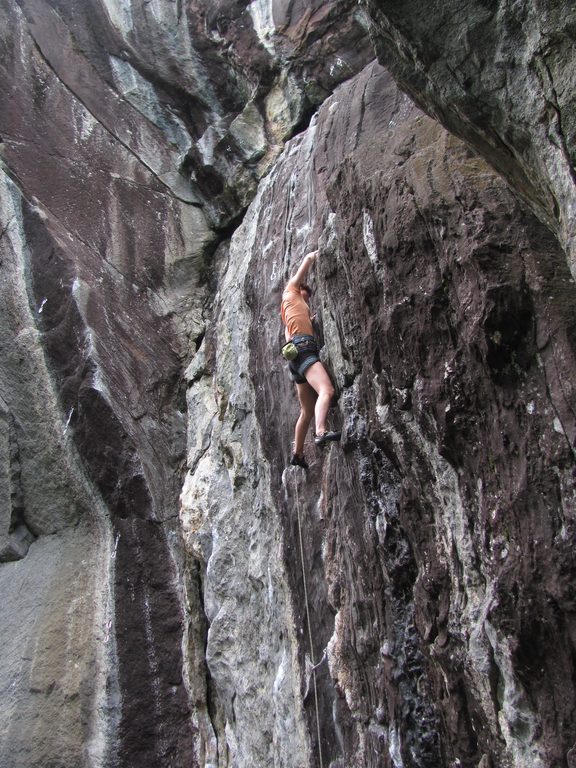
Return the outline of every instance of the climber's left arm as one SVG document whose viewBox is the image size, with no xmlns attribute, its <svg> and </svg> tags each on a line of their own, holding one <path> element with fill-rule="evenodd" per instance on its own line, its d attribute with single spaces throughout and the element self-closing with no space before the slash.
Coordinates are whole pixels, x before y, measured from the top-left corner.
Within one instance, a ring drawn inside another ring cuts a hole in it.
<svg viewBox="0 0 576 768">
<path fill-rule="evenodd" d="M 288 282 L 287 287 L 295 287 L 299 289 L 300 285 L 304 282 L 311 268 L 316 260 L 318 255 L 318 251 L 314 251 L 307 254 L 302 261 L 297 271 Z"/>
</svg>

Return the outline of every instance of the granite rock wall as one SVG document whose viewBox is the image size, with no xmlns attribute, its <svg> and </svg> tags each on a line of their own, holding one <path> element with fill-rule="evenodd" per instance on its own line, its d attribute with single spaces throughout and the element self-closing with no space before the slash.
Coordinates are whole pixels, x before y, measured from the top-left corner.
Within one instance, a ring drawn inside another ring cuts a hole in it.
<svg viewBox="0 0 576 768">
<path fill-rule="evenodd" d="M 511 3 L 472 5 L 465 17 L 448 3 L 425 13 L 419 4 L 242 2 L 117 3 L 113 0 L 6 0 L 0 6 L 0 292 L 0 581 L 2 641 L 0 763 L 7 768 L 189 766 L 478 766 L 482 768 L 571 765 L 576 737 L 573 710 L 574 368 L 571 81 L 573 74 L 571 9 L 545 3 L 534 14 Z M 338 390 L 331 421 L 344 432 L 340 446 L 306 449 L 311 469 L 287 468 L 298 403 L 279 356 L 281 287 L 307 250 L 320 247 L 314 302 L 325 361 Z M 389 71 L 430 116 L 397 89 Z"/>
</svg>

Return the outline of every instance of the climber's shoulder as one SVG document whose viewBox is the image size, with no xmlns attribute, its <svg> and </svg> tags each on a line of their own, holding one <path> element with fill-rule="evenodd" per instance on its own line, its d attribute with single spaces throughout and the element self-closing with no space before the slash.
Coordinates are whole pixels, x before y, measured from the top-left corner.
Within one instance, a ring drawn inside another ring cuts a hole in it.
<svg viewBox="0 0 576 768">
<path fill-rule="evenodd" d="M 282 295 L 282 302 L 290 301 L 295 298 L 299 298 L 300 296 L 299 284 L 292 279 L 285 285 Z"/>
</svg>

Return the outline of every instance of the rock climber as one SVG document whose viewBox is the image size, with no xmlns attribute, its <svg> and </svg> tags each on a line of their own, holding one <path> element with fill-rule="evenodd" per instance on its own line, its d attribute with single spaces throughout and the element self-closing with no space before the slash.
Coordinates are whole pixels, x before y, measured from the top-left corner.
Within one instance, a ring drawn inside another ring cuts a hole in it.
<svg viewBox="0 0 576 768">
<path fill-rule="evenodd" d="M 304 456 L 304 443 L 312 418 L 315 418 L 315 444 L 322 447 L 326 442 L 340 440 L 341 433 L 327 430 L 326 422 L 328 413 L 334 393 L 334 388 L 327 372 L 318 355 L 319 346 L 314 334 L 309 304 L 312 293 L 311 289 L 305 282 L 309 271 L 318 257 L 318 251 L 307 253 L 296 272 L 286 285 L 282 297 L 281 314 L 285 329 L 286 343 L 293 343 L 292 352 L 293 358 L 285 354 L 285 347 L 282 352 L 289 360 L 289 369 L 292 379 L 296 385 L 301 411 L 295 427 L 294 451 L 290 464 L 308 469 L 308 465 Z"/>
</svg>

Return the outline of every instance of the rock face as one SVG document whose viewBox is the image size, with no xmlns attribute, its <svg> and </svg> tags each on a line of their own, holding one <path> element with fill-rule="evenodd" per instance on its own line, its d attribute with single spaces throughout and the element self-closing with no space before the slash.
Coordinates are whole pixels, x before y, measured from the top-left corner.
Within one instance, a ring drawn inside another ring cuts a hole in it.
<svg viewBox="0 0 576 768">
<path fill-rule="evenodd" d="M 451 131 L 479 150 L 558 237 L 567 252 L 573 277 L 576 273 L 575 217 L 576 203 L 576 178 L 574 171 L 576 147 L 574 42 L 576 27 L 576 10 L 572 4 L 543 0 L 530 4 L 518 3 L 513 0 L 461 3 L 451 0 L 431 5 L 415 0 L 400 4 L 390 0 L 365 0 L 373 27 L 373 36 L 380 61 L 389 68 L 400 84 L 428 112 L 437 118 Z"/>
<path fill-rule="evenodd" d="M 473 4 L 465 19 L 439 8 L 434 31 L 418 6 L 377 3 L 142 3 L 21 0 L 3 3 L 0 114 L 2 149 L 0 267 L 0 586 L 2 621 L 0 764 L 9 768 L 191 766 L 472 766 L 514 768 L 573 765 L 576 740 L 574 673 L 575 360 L 572 204 L 571 11 L 549 4 L 520 20 L 516 6 Z M 340 446 L 306 447 L 310 471 L 287 467 L 298 402 L 281 360 L 279 304 L 283 284 L 308 250 L 318 247 L 314 303 L 326 364 L 338 389 L 331 422 L 344 431 Z M 375 51 L 417 102 L 467 143 L 421 112 L 374 58 Z"/>
<path fill-rule="evenodd" d="M 559 246 L 547 230 L 523 210 L 486 165 L 398 94 L 389 77 L 374 65 L 329 98 L 308 131 L 288 145 L 233 238 L 229 263 L 250 260 L 244 281 L 233 273 L 231 293 L 225 281 L 216 300 L 216 335 L 205 338 L 201 361 L 192 365 L 189 413 L 196 413 L 201 389 L 213 404 L 194 431 L 196 451 L 185 487 L 182 515 L 191 551 L 207 564 L 203 580 L 210 598 L 207 656 L 215 684 L 232 700 L 241 671 L 210 662 L 236 644 L 243 663 L 259 658 L 263 644 L 243 635 L 247 597 L 233 586 L 242 572 L 244 585 L 252 582 L 258 545 L 252 538 L 252 551 L 226 509 L 207 500 L 222 498 L 222 472 L 229 487 L 249 485 L 256 517 L 272 488 L 300 648 L 303 690 L 310 686 L 308 657 L 327 659 L 317 673 L 323 759 L 335 765 L 480 765 L 549 765 L 561 760 L 572 744 L 568 710 L 557 712 L 548 728 L 541 701 L 557 699 L 549 665 L 560 662 L 564 681 L 572 662 L 566 643 L 566 612 L 555 607 L 566 599 L 573 559 L 573 395 L 568 372 L 573 364 L 570 312 L 574 286 Z M 344 428 L 344 443 L 316 456 L 310 448 L 311 471 L 285 469 L 297 407 L 279 355 L 278 305 L 283 282 L 316 240 L 321 247 L 315 307 L 322 318 L 326 361 L 339 389 L 339 406 L 334 417 Z M 258 668 L 262 685 L 270 664 L 268 689 L 274 704 L 279 697 L 273 678 L 292 649 L 279 616 L 270 621 L 265 598 L 256 624 L 286 645 Z M 304 593 L 299 561 L 298 511 L 305 527 L 305 556 L 314 648 L 308 649 Z M 236 764 L 272 764 L 272 740 L 268 760 L 248 755 L 241 735 Z M 304 697 L 313 750 L 317 751 L 314 696 Z M 254 591 L 265 589 L 264 564 L 276 550 L 277 533 L 267 546 Z M 205 355 L 215 361 L 214 381 L 207 386 Z M 259 435 L 263 459 L 244 435 Z M 253 382 L 254 394 L 247 402 L 242 379 Z M 235 308 L 250 306 L 251 322 Z M 294 760 L 278 764 L 303 764 L 294 747 Z M 239 445 L 226 460 L 225 445 Z M 244 301 L 236 298 L 243 281 Z"/>
</svg>

